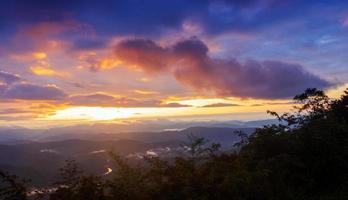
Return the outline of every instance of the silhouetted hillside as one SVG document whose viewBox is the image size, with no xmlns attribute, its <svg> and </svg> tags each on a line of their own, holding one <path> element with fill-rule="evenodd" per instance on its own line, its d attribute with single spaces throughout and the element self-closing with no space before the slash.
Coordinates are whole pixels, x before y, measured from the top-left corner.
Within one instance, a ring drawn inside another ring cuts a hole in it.
<svg viewBox="0 0 348 200">
<path fill-rule="evenodd" d="M 139 140 L 139 136 L 144 139 L 139 141 L 150 142 L 155 142 L 169 140 L 165 137 L 171 137 L 171 135 L 162 137 L 163 134 L 157 134 L 155 133 L 169 132 L 173 132 L 173 130 L 177 130 L 177 132 L 184 131 L 189 128 L 194 127 L 220 128 L 243 129 L 251 129 L 261 127 L 268 124 L 275 123 L 275 120 L 271 120 L 249 121 L 245 122 L 239 121 L 230 121 L 218 122 L 214 121 L 206 122 L 179 122 L 163 120 L 162 121 L 136 122 L 124 125 L 122 124 L 96 124 L 88 125 L 88 124 L 56 128 L 42 129 L 28 129 L 20 127 L 0 127 L 0 144 L 21 144 L 33 141 L 43 141 L 43 142 L 75 139 L 88 140 L 106 140 L 129 139 Z"/>
<path fill-rule="evenodd" d="M 79 156 L 85 151 L 105 147 L 117 147 L 127 152 L 141 150 L 146 150 L 145 155 L 137 152 L 126 155 L 119 152 L 109 154 L 104 157 L 108 165 L 107 172 L 91 175 L 84 166 L 91 163 L 84 159 L 66 162 L 65 166 L 59 170 L 58 182 L 52 185 L 51 190 L 37 190 L 42 196 L 52 200 L 73 200 L 100 199 L 104 200 L 125 199 L 238 199 L 254 200 L 283 199 L 288 200 L 299 199 L 347 199 L 348 191 L 348 91 L 338 100 L 331 100 L 321 91 L 314 89 L 308 89 L 302 94 L 298 95 L 293 99 L 301 103 L 294 113 L 279 114 L 271 111 L 267 111 L 282 122 L 256 129 L 254 133 L 250 135 L 240 133 L 241 139 L 236 145 L 239 151 L 221 151 L 219 144 L 209 142 L 201 136 L 210 137 L 212 132 L 221 139 L 228 140 L 237 136 L 224 135 L 225 128 L 209 128 L 195 127 L 181 131 L 168 132 L 165 134 L 184 135 L 188 133 L 200 132 L 199 136 L 189 135 L 187 142 L 181 146 L 164 146 L 171 143 L 162 143 L 157 147 L 152 144 L 132 141 L 96 142 L 74 140 L 11 146 L 1 146 L 3 151 L 13 155 L 22 151 L 27 153 L 36 152 L 41 148 L 55 148 L 68 153 L 77 152 Z M 0 176 L 3 181 L 3 196 L 11 195 L 20 199 L 27 199 L 25 184 L 17 178 L 0 171 Z M 179 150 L 177 156 L 167 159 L 162 155 L 167 155 L 172 149 Z M 98 154 L 104 151 L 96 150 L 89 154 Z M 47 154 L 57 154 L 53 151 L 46 150 Z M 139 158 L 139 164 L 131 162 Z M 47 162 L 47 160 L 37 160 L 36 162 Z M 35 159 L 41 159 L 37 154 Z"/>
</svg>

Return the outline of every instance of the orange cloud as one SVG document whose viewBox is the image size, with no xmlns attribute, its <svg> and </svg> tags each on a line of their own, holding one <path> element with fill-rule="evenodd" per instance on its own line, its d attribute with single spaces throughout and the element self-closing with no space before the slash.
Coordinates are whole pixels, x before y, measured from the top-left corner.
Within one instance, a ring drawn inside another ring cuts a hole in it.
<svg viewBox="0 0 348 200">
<path fill-rule="evenodd" d="M 135 93 L 143 95 L 149 95 L 156 94 L 159 92 L 149 90 L 145 90 L 137 89 L 138 90 L 133 90 Z"/>
<path fill-rule="evenodd" d="M 82 65 L 78 65 L 78 68 L 89 68 L 91 71 L 108 70 L 115 68 L 123 64 L 123 62 L 119 59 L 117 59 L 111 56 L 112 57 L 104 57 L 98 56 L 96 52 L 91 51 L 91 52 L 84 53 L 78 56 L 78 60 L 87 63 L 87 66 L 83 64 Z"/>
<path fill-rule="evenodd" d="M 34 52 L 32 53 L 16 54 L 12 54 L 11 53 L 10 58 L 18 61 L 24 61 L 41 60 L 47 58 L 47 54 L 44 52 Z"/>
<path fill-rule="evenodd" d="M 57 76 L 64 77 L 69 76 L 69 74 L 65 72 L 63 72 L 55 71 L 54 69 L 45 67 L 37 66 L 32 66 L 31 68 L 30 66 L 30 70 L 36 75 L 43 76 Z"/>
<path fill-rule="evenodd" d="M 35 75 L 44 76 L 53 76 L 66 77 L 70 75 L 69 73 L 60 71 L 55 71 L 57 70 L 53 69 L 49 62 L 45 60 L 39 60 L 36 64 L 30 67 L 31 72 L 35 74 Z"/>
<path fill-rule="evenodd" d="M 151 79 L 146 77 L 143 77 L 138 80 L 141 82 L 146 83 L 151 82 Z"/>
<path fill-rule="evenodd" d="M 35 52 L 31 55 L 36 59 L 45 59 L 47 56 L 47 54 L 43 52 Z"/>
<path fill-rule="evenodd" d="M 122 64 L 122 61 L 117 59 L 109 58 L 104 58 L 100 60 L 99 61 L 97 64 L 100 69 L 105 70 L 114 68 Z"/>
</svg>

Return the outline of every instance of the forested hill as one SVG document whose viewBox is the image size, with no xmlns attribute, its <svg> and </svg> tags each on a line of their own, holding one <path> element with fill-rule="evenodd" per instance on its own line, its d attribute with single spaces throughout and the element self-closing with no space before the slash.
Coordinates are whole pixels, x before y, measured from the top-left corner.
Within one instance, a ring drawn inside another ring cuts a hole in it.
<svg viewBox="0 0 348 200">
<path fill-rule="evenodd" d="M 208 144 L 202 137 L 191 137 L 191 141 L 187 144 L 188 148 L 187 154 L 176 157 L 173 161 L 168 161 L 155 156 L 146 157 L 144 164 L 135 166 L 127 162 L 125 158 L 116 154 L 109 154 L 115 167 L 111 177 L 107 179 L 101 176 L 86 174 L 79 170 L 78 163 L 71 161 L 60 171 L 60 178 L 53 190 L 39 192 L 44 198 L 54 200 L 90 200 L 135 199 L 237 199 L 241 200 L 298 199 L 348 199 L 348 89 L 339 100 L 331 100 L 321 91 L 314 89 L 307 89 L 304 93 L 296 96 L 294 100 L 299 102 L 295 112 L 279 115 L 273 111 L 268 112 L 283 122 L 257 129 L 251 136 L 241 134 L 242 140 L 238 143 L 239 151 L 229 152 L 220 152 L 218 144 Z M 0 173 L 3 181 L 0 196 L 4 199 L 27 199 L 34 196 L 28 197 L 26 185 L 17 178 L 4 173 Z"/>
</svg>

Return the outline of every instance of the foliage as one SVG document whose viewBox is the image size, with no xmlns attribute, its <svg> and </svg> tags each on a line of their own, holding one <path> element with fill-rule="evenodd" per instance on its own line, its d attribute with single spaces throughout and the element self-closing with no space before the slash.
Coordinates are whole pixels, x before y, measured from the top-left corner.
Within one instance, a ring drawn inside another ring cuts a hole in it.
<svg viewBox="0 0 348 200">
<path fill-rule="evenodd" d="M 23 180 L 19 180 L 19 178 L 18 177 L 14 175 L 10 175 L 7 173 L 0 171 L 0 199 L 5 200 L 25 200 L 27 199 L 26 194 L 25 181 Z"/>
<path fill-rule="evenodd" d="M 145 157 L 145 162 L 138 165 L 132 165 L 124 158 L 114 153 L 109 154 L 116 165 L 110 179 L 83 174 L 79 169 L 76 163 L 69 161 L 61 171 L 61 180 L 56 191 L 50 193 L 49 199 L 60 200 L 100 199 L 104 200 L 121 199 L 227 199 L 247 200 L 264 199 L 348 199 L 348 91 L 338 100 L 331 100 L 321 91 L 314 89 L 308 89 L 302 94 L 298 95 L 293 99 L 298 103 L 294 113 L 287 113 L 280 115 L 272 111 L 268 112 L 278 118 L 281 123 L 266 126 L 258 129 L 250 136 L 239 134 L 244 137 L 238 144 L 238 151 L 229 152 L 220 152 L 218 144 L 209 145 L 205 138 L 197 138 L 192 135 L 189 136 L 189 143 L 184 145 L 189 154 L 176 157 L 174 160 L 164 160 L 158 157 Z M 25 188 L 12 179 L 5 178 L 13 188 L 7 191 L 20 196 L 24 194 Z"/>
<path fill-rule="evenodd" d="M 104 200 L 104 184 L 100 177 L 91 175 L 83 175 L 83 172 L 75 161 L 71 160 L 67 160 L 65 166 L 60 169 L 60 174 L 61 180 L 55 183 L 57 190 L 50 194 L 50 198 L 48 199 L 55 200 L 77 200 L 81 199 L 86 200 Z"/>
</svg>

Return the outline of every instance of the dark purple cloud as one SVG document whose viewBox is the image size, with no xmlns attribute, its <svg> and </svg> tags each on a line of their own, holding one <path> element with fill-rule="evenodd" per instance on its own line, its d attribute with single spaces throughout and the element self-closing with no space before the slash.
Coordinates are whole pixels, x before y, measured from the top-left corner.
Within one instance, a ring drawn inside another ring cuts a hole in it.
<svg viewBox="0 0 348 200">
<path fill-rule="evenodd" d="M 0 71 L 0 82 L 4 82 L 6 84 L 11 84 L 13 83 L 21 80 L 20 76 L 18 76 L 18 75 L 3 71 Z"/>
<path fill-rule="evenodd" d="M 153 72 L 166 71 L 170 67 L 170 63 L 171 55 L 168 49 L 161 47 L 151 40 L 145 39 L 136 39 L 132 40 L 127 40 L 123 41 L 116 46 L 114 50 L 115 54 L 117 54 L 118 58 L 125 61 L 130 60 L 137 65 L 142 65 L 147 66 L 146 70 L 149 72 Z"/>
<path fill-rule="evenodd" d="M 82 38 L 84 39 L 79 39 L 75 41 L 74 40 L 73 46 L 73 50 L 95 50 L 99 49 L 104 48 L 107 46 L 107 40 L 102 38 Z"/>
<path fill-rule="evenodd" d="M 147 72 L 171 72 L 179 82 L 200 92 L 212 92 L 218 95 L 259 98 L 284 98 L 291 97 L 310 87 L 325 88 L 331 85 L 329 82 L 305 70 L 301 65 L 272 60 L 262 61 L 249 60 L 243 63 L 233 59 L 228 60 L 220 59 L 215 59 L 208 56 L 208 47 L 200 40 L 196 38 L 181 41 L 169 47 L 163 47 L 150 40 L 139 39 L 135 39 L 123 41 L 115 46 L 115 57 L 121 60 L 126 64 L 131 65 L 135 65 Z"/>
<path fill-rule="evenodd" d="M 205 34 L 216 35 L 230 31 L 243 32 L 250 32 L 291 20 L 301 20 L 309 15 L 319 16 L 317 12 L 312 13 L 307 11 L 314 10 L 315 12 L 319 8 L 333 6 L 333 11 L 340 10 L 344 10 L 347 5 L 347 1 L 337 0 L 333 0 L 329 2 L 324 0 L 309 0 L 305 1 L 295 0 L 284 0 L 280 1 L 268 0 L 179 0 L 171 1 L 155 0 L 151 1 L 135 0 L 126 1 L 104 0 L 102 4 L 98 0 L 80 1 L 55 0 L 47 1 L 36 0 L 32 1 L 18 0 L 2 2 L 0 9 L 0 27 L 2 27 L 0 35 L 0 42 L 8 43 L 9 39 L 17 32 L 19 28 L 28 27 L 44 22 L 55 23 L 61 23 L 73 19 L 84 24 L 88 24 L 97 30 L 98 35 L 109 39 L 116 35 L 121 36 L 127 35 L 149 37 L 154 38 L 174 30 L 180 32 L 183 28 L 183 24 L 188 21 L 200 26 Z M 106 43 L 94 41 L 85 41 L 81 42 L 81 35 L 70 33 L 60 33 L 57 37 L 68 40 L 78 48 L 91 48 L 98 47 Z M 311 24 L 317 23 L 314 20 Z"/>
<path fill-rule="evenodd" d="M 53 85 L 48 85 L 42 86 L 29 83 L 20 83 L 16 84 L 10 85 L 0 94 L 0 97 L 7 99 L 14 99 L 35 100 L 58 100 L 63 99 L 67 96 L 66 95 L 62 90 L 57 87 Z"/>
<path fill-rule="evenodd" d="M 7 88 L 7 85 L 3 84 L 0 83 L 0 99 L 2 95 Z"/>
<path fill-rule="evenodd" d="M 42 86 L 26 82 L 23 82 L 22 78 L 18 75 L 10 73 L 11 72 L 0 71 L 0 98 L 4 100 L 4 99 L 9 100 L 15 99 L 36 100 L 60 100 L 65 98 L 66 94 L 59 88 L 54 85 L 46 85 Z"/>
</svg>

